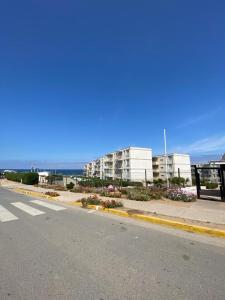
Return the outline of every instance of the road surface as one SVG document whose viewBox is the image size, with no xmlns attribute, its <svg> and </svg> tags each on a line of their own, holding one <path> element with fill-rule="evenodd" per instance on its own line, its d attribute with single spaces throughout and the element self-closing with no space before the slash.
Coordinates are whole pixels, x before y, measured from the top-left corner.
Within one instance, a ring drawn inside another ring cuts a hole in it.
<svg viewBox="0 0 225 300">
<path fill-rule="evenodd" d="M 205 299 L 225 299 L 225 245 L 224 240 L 203 237 L 188 233 L 175 231 L 158 226 L 135 221 L 88 210 L 66 206 L 53 202 L 28 197 L 0 188 L 0 299 L 42 300 L 49 299 L 97 300 L 118 299 Z"/>
</svg>

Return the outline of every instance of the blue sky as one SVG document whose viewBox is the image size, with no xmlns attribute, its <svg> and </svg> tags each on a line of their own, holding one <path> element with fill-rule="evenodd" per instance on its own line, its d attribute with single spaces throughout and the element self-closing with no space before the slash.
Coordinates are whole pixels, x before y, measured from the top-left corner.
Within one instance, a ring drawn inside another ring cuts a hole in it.
<svg viewBox="0 0 225 300">
<path fill-rule="evenodd" d="M 77 162 L 84 162 L 110 151 L 129 145 L 151 147 L 155 154 L 163 152 L 163 128 L 167 129 L 169 151 L 189 152 L 193 155 L 219 154 L 225 152 L 225 124 L 224 120 L 225 100 L 225 2 L 221 0 L 214 1 L 192 0 L 124 1 L 85 1 L 30 0 L 25 1 L 3 0 L 0 5 L 0 104 L 1 120 L 0 143 L 0 161 L 3 167 L 24 167 L 34 160 L 36 164 L 74 167 Z"/>
</svg>

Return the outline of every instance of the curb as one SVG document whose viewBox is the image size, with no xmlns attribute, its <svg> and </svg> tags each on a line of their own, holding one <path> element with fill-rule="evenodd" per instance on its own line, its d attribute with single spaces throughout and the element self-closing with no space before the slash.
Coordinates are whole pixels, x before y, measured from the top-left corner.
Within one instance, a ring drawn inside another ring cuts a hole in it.
<svg viewBox="0 0 225 300">
<path fill-rule="evenodd" d="M 225 230 L 221 230 L 219 229 L 206 227 L 179 222 L 167 219 L 152 216 L 137 214 L 130 213 L 125 211 L 109 208 L 110 209 L 105 209 L 100 206 L 92 205 L 88 205 L 87 209 L 94 209 L 106 213 L 108 213 L 122 217 L 137 219 L 145 222 L 152 223 L 169 227 L 189 232 L 213 236 L 211 237 L 225 238 Z M 40 197 L 51 200 L 55 200 L 57 202 L 61 202 L 53 197 L 45 195 L 39 192 L 35 192 L 19 188 L 15 188 L 14 191 L 25 195 L 32 196 Z M 64 204 L 67 204 L 73 206 L 82 207 L 80 202 L 64 202 L 60 201 Z"/>
<path fill-rule="evenodd" d="M 34 196 L 43 198 L 47 199 L 51 199 L 54 200 L 55 198 L 44 194 L 40 192 L 37 192 L 24 189 L 20 188 L 14 188 L 13 190 L 16 192 L 29 196 Z"/>
<path fill-rule="evenodd" d="M 173 227 L 172 228 L 199 234 L 209 235 L 213 237 L 225 238 L 225 231 L 223 230 L 218 229 L 214 228 L 210 228 L 196 225 L 191 225 L 187 223 L 184 223 L 170 220 L 157 217 L 150 216 L 138 214 L 131 214 L 127 212 L 119 210 L 113 209 L 105 209 L 101 208 L 98 210 L 108 213 L 116 215 L 123 217 L 126 217 L 135 219 L 147 222 L 161 225 L 169 227 Z"/>
</svg>

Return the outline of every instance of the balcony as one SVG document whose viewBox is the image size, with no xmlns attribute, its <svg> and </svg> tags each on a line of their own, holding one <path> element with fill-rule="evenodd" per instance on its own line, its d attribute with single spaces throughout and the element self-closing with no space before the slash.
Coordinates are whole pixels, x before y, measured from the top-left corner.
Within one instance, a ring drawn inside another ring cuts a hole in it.
<svg viewBox="0 0 225 300">
<path fill-rule="evenodd" d="M 106 161 L 104 162 L 113 162 L 113 157 L 110 157 L 106 156 L 104 160 Z"/>
<path fill-rule="evenodd" d="M 159 172 L 153 172 L 153 177 L 158 177 L 159 176 Z"/>
<path fill-rule="evenodd" d="M 104 168 L 106 170 L 112 170 L 114 168 L 111 166 L 105 165 Z"/>
<path fill-rule="evenodd" d="M 123 168 L 122 164 L 118 165 L 115 165 L 115 170 L 118 170 Z"/>
<path fill-rule="evenodd" d="M 123 156 L 123 154 L 120 150 L 120 152 L 117 152 L 115 156 L 115 159 L 118 160 L 122 160 Z"/>
</svg>

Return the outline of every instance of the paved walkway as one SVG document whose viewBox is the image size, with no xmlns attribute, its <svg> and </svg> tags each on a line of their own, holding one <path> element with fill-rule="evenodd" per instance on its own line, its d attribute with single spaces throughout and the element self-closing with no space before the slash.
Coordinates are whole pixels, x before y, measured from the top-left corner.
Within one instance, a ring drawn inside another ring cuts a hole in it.
<svg viewBox="0 0 225 300">
<path fill-rule="evenodd" d="M 148 212 L 155 213 L 167 216 L 187 219 L 216 224 L 221 224 L 225 225 L 225 202 L 219 202 L 203 200 L 199 200 L 195 202 L 191 203 L 178 202 L 174 201 L 166 200 L 154 200 L 146 202 L 137 201 L 124 199 L 117 199 L 123 202 L 124 206 L 129 209 L 133 209 L 142 210 Z M 69 202 L 76 201 L 84 197 L 86 197 L 91 194 L 74 193 L 65 191 L 56 191 L 61 195 L 56 199 L 65 202 Z M 46 193 L 47 189 L 10 182 L 5 180 L 1 180 L 0 183 L 3 187 L 12 188 L 18 187 L 28 189 L 34 191 Z M 100 197 L 103 199 L 110 199 L 105 197 Z"/>
</svg>

